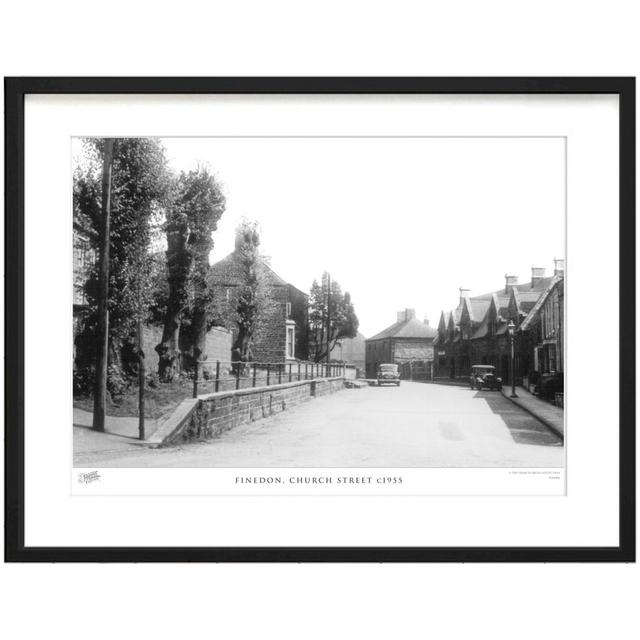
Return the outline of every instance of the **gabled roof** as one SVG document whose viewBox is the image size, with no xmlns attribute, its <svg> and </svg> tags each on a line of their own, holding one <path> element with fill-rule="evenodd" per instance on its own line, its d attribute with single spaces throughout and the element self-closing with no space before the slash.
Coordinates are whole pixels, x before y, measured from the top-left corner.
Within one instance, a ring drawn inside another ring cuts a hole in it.
<svg viewBox="0 0 640 640">
<path fill-rule="evenodd" d="M 510 305 L 509 305 L 512 310 L 515 306 L 514 312 L 521 316 L 528 314 L 543 293 L 543 291 L 532 290 L 524 291 L 519 291 L 515 289 L 511 292 Z"/>
<path fill-rule="evenodd" d="M 509 314 L 509 308 L 512 297 L 519 313 L 524 315 L 529 313 L 540 298 L 557 276 L 536 278 L 535 281 L 510 286 L 508 293 L 504 288 L 472 297 L 467 292 L 462 296 L 461 301 L 457 308 L 451 312 L 443 312 L 447 330 L 452 320 L 455 327 L 461 320 L 463 309 L 467 309 L 471 322 L 479 325 L 474 333 L 473 338 L 482 337 L 488 333 L 487 314 L 493 304 L 496 308 L 498 320 L 507 318 Z M 499 321 L 496 332 L 497 336 L 503 334 L 506 330 L 507 323 Z"/>
<path fill-rule="evenodd" d="M 242 267 L 238 258 L 238 253 L 234 251 L 215 263 L 210 268 L 210 276 L 214 283 L 223 286 L 237 286 L 243 283 Z M 260 258 L 259 261 L 260 266 L 265 270 L 266 278 L 271 286 L 281 287 L 288 286 L 297 290 L 304 295 L 309 295 L 287 282 L 274 271 L 265 259 Z"/>
<path fill-rule="evenodd" d="M 397 322 L 367 340 L 377 340 L 389 338 L 415 338 L 432 339 L 438 334 L 436 329 L 415 318 L 411 318 L 401 322 Z"/>
<path fill-rule="evenodd" d="M 520 325 L 519 330 L 523 331 L 527 329 L 542 307 L 550 294 L 557 285 L 564 280 L 563 275 L 559 274 L 552 277 L 545 290 L 539 297 L 528 313 L 526 317 Z"/>
</svg>

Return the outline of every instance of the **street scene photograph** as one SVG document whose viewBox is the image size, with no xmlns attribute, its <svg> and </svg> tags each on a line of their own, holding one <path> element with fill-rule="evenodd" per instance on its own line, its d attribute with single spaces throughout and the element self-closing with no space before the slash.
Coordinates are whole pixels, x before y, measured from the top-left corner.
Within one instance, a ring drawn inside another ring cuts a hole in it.
<svg viewBox="0 0 640 640">
<path fill-rule="evenodd" d="M 85 471 L 103 468 L 428 468 L 565 469 L 565 301 L 566 147 L 562 137 L 317 137 L 76 138 L 72 139 L 73 215 L 73 467 Z"/>
</svg>

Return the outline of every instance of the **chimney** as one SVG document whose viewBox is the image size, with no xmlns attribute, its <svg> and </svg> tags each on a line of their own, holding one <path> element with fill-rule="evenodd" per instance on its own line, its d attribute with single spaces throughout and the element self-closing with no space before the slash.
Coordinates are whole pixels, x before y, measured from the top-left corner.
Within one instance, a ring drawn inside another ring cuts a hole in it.
<svg viewBox="0 0 640 640">
<path fill-rule="evenodd" d="M 415 309 L 410 309 L 406 308 L 402 311 L 397 311 L 397 323 L 404 322 L 411 319 L 415 318 Z"/>
<path fill-rule="evenodd" d="M 460 295 L 460 301 L 459 303 L 461 307 L 463 300 L 470 292 L 470 289 L 468 289 L 460 287 L 459 289 Z"/>
<path fill-rule="evenodd" d="M 513 275 L 505 274 L 505 294 L 506 294 L 510 293 L 511 289 L 518 284 L 518 276 Z"/>
<path fill-rule="evenodd" d="M 545 276 L 545 268 L 537 267 L 531 267 L 531 289 L 535 288 Z"/>
<path fill-rule="evenodd" d="M 565 263 L 564 259 L 558 259 L 554 258 L 554 275 L 563 275 L 564 277 L 564 263 Z"/>
</svg>

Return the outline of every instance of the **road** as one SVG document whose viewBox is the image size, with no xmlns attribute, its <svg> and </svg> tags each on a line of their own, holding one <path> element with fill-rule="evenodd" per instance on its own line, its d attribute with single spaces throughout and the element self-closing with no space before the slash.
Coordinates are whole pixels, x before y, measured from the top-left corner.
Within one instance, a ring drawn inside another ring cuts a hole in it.
<svg viewBox="0 0 640 640">
<path fill-rule="evenodd" d="M 276 416 L 238 427 L 209 442 L 188 444 L 166 449 L 144 449 L 137 445 L 101 452 L 75 452 L 75 466 L 118 467 L 465 467 L 564 467 L 564 447 L 561 439 L 498 392 L 473 391 L 465 387 L 404 382 L 400 387 L 371 387 L 347 390 L 312 400 Z"/>
</svg>

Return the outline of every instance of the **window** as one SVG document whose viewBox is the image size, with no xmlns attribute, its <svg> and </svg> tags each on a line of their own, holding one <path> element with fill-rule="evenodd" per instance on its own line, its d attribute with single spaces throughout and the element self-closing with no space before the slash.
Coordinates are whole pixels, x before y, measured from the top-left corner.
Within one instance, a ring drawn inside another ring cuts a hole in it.
<svg viewBox="0 0 640 640">
<path fill-rule="evenodd" d="M 295 340 L 294 327 L 290 325 L 287 329 L 286 352 L 286 357 L 291 358 L 295 357 L 294 356 Z"/>
<path fill-rule="evenodd" d="M 291 317 L 291 302 L 287 302 L 286 305 L 286 317 L 289 318 Z"/>
</svg>

